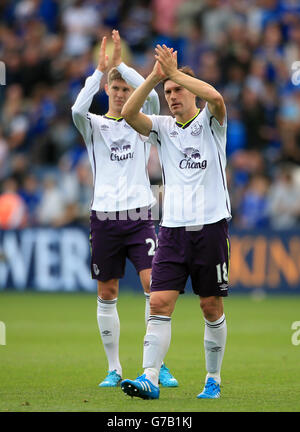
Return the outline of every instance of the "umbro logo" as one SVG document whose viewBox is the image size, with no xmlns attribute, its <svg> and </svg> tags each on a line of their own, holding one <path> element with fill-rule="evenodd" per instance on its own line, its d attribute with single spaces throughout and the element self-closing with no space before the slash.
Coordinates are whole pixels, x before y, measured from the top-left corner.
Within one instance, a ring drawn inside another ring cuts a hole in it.
<svg viewBox="0 0 300 432">
<path fill-rule="evenodd" d="M 109 130 L 109 126 L 104 124 L 102 125 L 100 125 L 100 130 L 105 131 Z"/>
<path fill-rule="evenodd" d="M 220 288 L 220 290 L 227 290 L 228 288 L 228 284 L 223 284 L 219 286 Z"/>
<path fill-rule="evenodd" d="M 148 341 L 144 341 L 144 346 L 149 346 L 150 344 L 150 342 Z"/>
<path fill-rule="evenodd" d="M 171 137 L 176 137 L 178 134 L 178 132 L 174 130 L 175 131 L 171 131 L 170 134 Z"/>
<path fill-rule="evenodd" d="M 222 350 L 222 348 L 218 346 L 210 348 L 209 347 L 209 351 L 214 352 L 218 352 Z"/>
<path fill-rule="evenodd" d="M 104 330 L 103 332 L 102 330 L 102 334 L 103 336 L 107 336 L 111 335 L 112 332 L 108 330 Z"/>
</svg>

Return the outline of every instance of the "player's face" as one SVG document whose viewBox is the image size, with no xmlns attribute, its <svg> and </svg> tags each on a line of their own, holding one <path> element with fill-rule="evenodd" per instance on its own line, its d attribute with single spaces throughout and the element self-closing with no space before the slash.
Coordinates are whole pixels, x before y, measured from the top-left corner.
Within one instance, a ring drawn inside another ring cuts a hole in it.
<svg viewBox="0 0 300 432">
<path fill-rule="evenodd" d="M 106 88 L 106 92 L 109 98 L 109 107 L 114 111 L 121 113 L 121 111 L 124 105 L 132 93 L 133 92 L 133 88 L 126 83 L 125 81 L 121 80 L 113 80 Z"/>
<path fill-rule="evenodd" d="M 183 87 L 177 84 L 170 80 L 165 82 L 164 89 L 165 97 L 171 112 L 175 117 L 184 115 L 187 112 L 191 110 L 191 108 L 195 106 L 195 95 Z"/>
</svg>

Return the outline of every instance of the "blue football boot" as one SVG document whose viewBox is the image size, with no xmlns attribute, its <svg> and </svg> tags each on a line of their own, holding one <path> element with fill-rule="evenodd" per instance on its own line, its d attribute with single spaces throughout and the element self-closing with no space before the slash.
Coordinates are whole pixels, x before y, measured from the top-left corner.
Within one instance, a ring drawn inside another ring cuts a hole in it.
<svg viewBox="0 0 300 432">
<path fill-rule="evenodd" d="M 197 398 L 202 399 L 200 398 L 207 399 L 212 399 L 219 398 L 220 396 L 220 385 L 216 382 L 214 378 L 210 377 L 211 378 L 208 378 L 204 388 L 202 392 L 198 396 L 197 394 Z"/>
<path fill-rule="evenodd" d="M 121 388 L 123 392 L 130 396 L 134 397 L 138 397 L 144 399 L 158 399 L 159 397 L 160 391 L 159 387 L 151 383 L 151 381 L 146 378 L 145 373 L 134 380 L 125 379 L 121 383 Z"/>
<path fill-rule="evenodd" d="M 178 382 L 174 376 L 173 377 L 170 371 L 166 366 L 164 363 L 161 367 L 159 375 L 159 384 L 160 384 L 164 387 L 178 387 Z"/>
<path fill-rule="evenodd" d="M 122 377 L 118 374 L 116 370 L 112 370 L 114 371 L 109 371 L 106 377 L 99 385 L 99 387 L 115 387 L 119 386 L 121 381 L 122 381 Z"/>
</svg>

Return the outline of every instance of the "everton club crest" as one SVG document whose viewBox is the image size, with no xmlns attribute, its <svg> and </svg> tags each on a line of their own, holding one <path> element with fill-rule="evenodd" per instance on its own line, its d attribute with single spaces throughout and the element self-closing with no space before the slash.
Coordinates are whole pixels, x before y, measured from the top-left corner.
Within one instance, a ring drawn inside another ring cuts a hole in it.
<svg viewBox="0 0 300 432">
<path fill-rule="evenodd" d="M 202 124 L 201 126 L 197 120 L 196 122 L 194 122 L 191 126 L 191 135 L 196 136 L 201 134 L 203 128 Z"/>
</svg>

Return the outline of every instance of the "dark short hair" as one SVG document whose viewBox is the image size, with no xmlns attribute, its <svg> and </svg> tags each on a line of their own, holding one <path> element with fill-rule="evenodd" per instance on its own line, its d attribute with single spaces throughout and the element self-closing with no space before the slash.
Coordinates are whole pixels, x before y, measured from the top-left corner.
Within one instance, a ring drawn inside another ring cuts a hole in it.
<svg viewBox="0 0 300 432">
<path fill-rule="evenodd" d="M 194 78 L 196 78 L 196 76 L 193 70 L 193 69 L 188 66 L 184 66 L 178 69 L 181 72 Z M 165 78 L 162 82 L 164 87 L 166 81 L 171 80 L 168 76 L 167 78 Z"/>
</svg>

